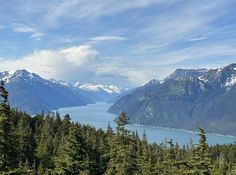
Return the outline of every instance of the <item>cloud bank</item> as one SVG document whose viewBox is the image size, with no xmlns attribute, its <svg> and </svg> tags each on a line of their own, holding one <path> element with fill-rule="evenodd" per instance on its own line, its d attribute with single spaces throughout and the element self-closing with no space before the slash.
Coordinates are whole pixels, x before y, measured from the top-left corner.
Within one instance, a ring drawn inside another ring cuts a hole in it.
<svg viewBox="0 0 236 175">
<path fill-rule="evenodd" d="M 88 45 L 79 45 L 81 46 L 76 46 L 68 48 L 56 50 L 46 50 L 36 51 L 31 54 L 19 59 L 1 59 L 1 71 L 12 69 L 27 69 L 27 70 L 38 74 L 46 78 L 59 78 L 61 79 L 66 78 L 66 79 L 70 76 L 76 77 L 76 75 L 80 70 L 84 70 L 84 66 L 95 60 L 98 53 L 95 49 Z"/>
</svg>

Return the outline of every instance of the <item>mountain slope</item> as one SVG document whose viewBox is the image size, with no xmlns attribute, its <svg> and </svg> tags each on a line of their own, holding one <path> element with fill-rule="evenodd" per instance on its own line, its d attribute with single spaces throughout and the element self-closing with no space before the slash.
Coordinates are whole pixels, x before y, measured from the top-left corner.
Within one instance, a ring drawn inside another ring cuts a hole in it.
<svg viewBox="0 0 236 175">
<path fill-rule="evenodd" d="M 145 85 L 136 89 L 135 91 L 130 94 L 125 96 L 117 101 L 108 111 L 117 114 L 122 111 L 125 111 L 130 118 L 130 122 L 138 124 L 187 129 L 194 130 L 198 128 L 198 126 L 204 127 L 208 132 L 212 132 L 236 135 L 236 107 L 235 109 L 236 101 L 236 64 L 232 64 L 223 68 L 206 70 L 206 69 L 193 70 L 183 69 L 178 69 L 172 74 L 160 82 L 156 80 L 153 80 Z"/>
<path fill-rule="evenodd" d="M 88 84 L 90 83 L 83 84 L 79 82 L 76 83 L 72 86 L 76 88 L 77 88 L 81 94 L 85 96 L 94 101 L 99 102 L 106 102 L 111 101 L 111 99 L 117 98 L 119 95 L 125 91 L 126 90 L 118 86 L 112 85 L 93 84 Z"/>
<path fill-rule="evenodd" d="M 0 72 L 0 80 L 4 81 L 9 92 L 9 98 L 11 106 L 27 112 L 28 113 L 33 114 L 41 112 L 42 110 L 47 111 L 61 107 L 65 107 L 86 105 L 90 103 L 101 102 L 106 102 L 118 97 L 125 90 L 120 87 L 113 85 L 89 84 L 75 83 L 77 84 L 72 85 L 68 82 L 60 81 L 52 79 L 48 80 L 44 79 L 36 74 L 28 72 L 25 70 L 18 70 L 14 71 L 10 71 Z"/>
<path fill-rule="evenodd" d="M 34 73 L 30 73 L 25 70 L 18 70 L 12 73 L 8 72 L 4 72 L 0 73 L 0 79 L 4 80 L 6 84 L 6 87 L 9 92 L 9 97 L 10 103 L 12 107 L 18 108 L 31 114 L 33 114 L 43 111 L 41 110 L 47 111 L 52 109 L 56 109 L 60 107 L 74 106 L 85 105 L 89 103 L 94 103 L 91 100 L 83 96 L 77 91 L 65 86 L 60 85 L 44 79 Z"/>
</svg>

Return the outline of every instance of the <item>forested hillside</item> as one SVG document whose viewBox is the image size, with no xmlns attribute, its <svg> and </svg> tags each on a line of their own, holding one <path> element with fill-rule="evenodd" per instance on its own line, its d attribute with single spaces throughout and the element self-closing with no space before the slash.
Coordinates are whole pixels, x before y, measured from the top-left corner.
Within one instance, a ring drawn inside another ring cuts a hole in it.
<svg viewBox="0 0 236 175">
<path fill-rule="evenodd" d="M 231 65 L 216 69 L 178 69 L 172 74 L 161 81 L 153 80 L 135 90 L 131 93 L 122 97 L 113 104 L 108 111 L 113 113 L 118 114 L 122 111 L 125 111 L 130 119 L 128 122 L 141 125 L 148 125 L 184 129 L 194 131 L 198 130 L 198 126 L 202 126 L 207 132 L 216 133 L 227 135 L 236 135 L 235 125 L 236 127 L 236 118 L 235 116 L 236 110 L 235 106 L 236 102 L 236 64 L 229 64 Z"/>
<path fill-rule="evenodd" d="M 8 103 L 8 94 L 4 87 L 2 82 L 0 88 L 1 101 L 0 106 L 0 173 L 3 174 L 21 175 L 26 174 L 51 175 L 55 174 L 68 175 L 76 175 L 80 174 L 93 175 L 100 175 L 104 174 L 111 175 L 180 175 L 184 174 L 205 175 L 231 175 L 236 174 L 236 144 L 207 146 L 205 134 L 203 129 L 199 128 L 199 143 L 196 145 L 186 145 L 182 147 L 170 141 L 160 144 L 149 144 L 144 133 L 141 139 L 136 132 L 132 132 L 126 129 L 127 118 L 125 113 L 121 113 L 116 122 L 117 126 L 114 132 L 109 125 L 106 131 L 89 126 L 71 122 L 69 115 L 61 116 L 57 113 L 52 115 L 40 114 L 32 117 L 22 112 L 11 109 Z"/>
</svg>

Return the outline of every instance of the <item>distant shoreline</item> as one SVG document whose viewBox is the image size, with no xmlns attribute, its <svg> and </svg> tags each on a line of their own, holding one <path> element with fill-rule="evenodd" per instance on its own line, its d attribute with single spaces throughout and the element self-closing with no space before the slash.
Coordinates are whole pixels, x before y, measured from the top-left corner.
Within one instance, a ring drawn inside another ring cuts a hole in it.
<svg viewBox="0 0 236 175">
<path fill-rule="evenodd" d="M 144 126 L 149 127 L 156 128 L 165 129 L 178 131 L 182 131 L 188 133 L 198 134 L 198 133 L 197 131 L 193 131 L 184 129 L 173 128 L 167 127 L 156 126 L 158 127 L 150 125 L 143 125 L 131 123 L 129 123 L 129 125 L 133 125 L 139 127 L 146 127 Z M 232 135 L 228 135 L 220 134 L 216 133 L 206 132 L 206 135 L 210 135 L 221 136 L 227 137 L 234 138 L 236 139 L 236 136 Z M 235 141 L 236 143 L 236 140 Z"/>
</svg>

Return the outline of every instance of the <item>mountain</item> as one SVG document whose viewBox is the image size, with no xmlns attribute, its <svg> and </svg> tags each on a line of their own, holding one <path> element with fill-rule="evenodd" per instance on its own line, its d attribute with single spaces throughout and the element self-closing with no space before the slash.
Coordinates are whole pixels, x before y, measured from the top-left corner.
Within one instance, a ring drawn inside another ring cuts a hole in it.
<svg viewBox="0 0 236 175">
<path fill-rule="evenodd" d="M 236 64 L 233 64 L 217 69 L 178 69 L 172 74 L 164 79 L 163 81 L 153 80 L 143 86 L 138 88 L 131 93 L 123 97 L 116 101 L 108 111 L 117 114 L 122 111 L 125 111 L 130 118 L 130 122 L 143 125 L 147 125 L 195 130 L 200 126 L 206 129 L 206 131 L 211 132 L 225 134 L 236 135 L 236 74 Z"/>
<path fill-rule="evenodd" d="M 128 90 L 126 88 L 122 88 L 118 86 L 114 85 L 93 84 L 89 83 L 83 83 L 77 82 L 73 85 L 68 82 L 63 81 L 59 80 L 51 79 L 49 80 L 54 83 L 63 86 L 67 86 L 65 87 L 71 88 L 77 91 L 82 95 L 95 102 L 109 102 L 113 100 L 111 99 L 118 98 L 119 98 L 121 94 L 126 93 Z"/>
<path fill-rule="evenodd" d="M 63 86 L 44 79 L 34 73 L 30 73 L 25 70 L 19 70 L 11 72 L 0 72 L 0 79 L 5 80 L 6 87 L 9 92 L 9 100 L 12 107 L 20 109 L 31 114 L 39 113 L 43 110 L 48 111 L 52 109 L 56 109 L 60 107 L 77 106 L 82 105 L 86 105 L 94 102 L 89 99 L 83 96 L 78 92 L 66 86 Z"/>
<path fill-rule="evenodd" d="M 91 84 L 87 83 L 83 84 L 83 83 L 78 82 L 74 84 L 73 87 L 77 88 L 80 92 L 80 93 L 89 98 L 97 102 L 108 102 L 112 100 L 110 99 L 116 98 L 122 93 L 126 91 L 127 90 L 115 85 L 111 85 L 95 84 Z"/>
<path fill-rule="evenodd" d="M 52 79 L 48 80 L 44 79 L 37 74 L 31 73 L 25 70 L 17 70 L 15 71 L 10 71 L 0 72 L 0 80 L 3 80 L 5 82 L 7 90 L 9 91 L 9 100 L 12 107 L 17 108 L 26 112 L 30 114 L 35 114 L 41 112 L 42 110 L 47 111 L 56 109 L 62 107 L 79 106 L 97 102 L 108 101 L 119 96 L 125 89 L 114 85 L 88 84 L 77 83 L 72 85 L 68 82 Z"/>
<path fill-rule="evenodd" d="M 135 89 L 127 89 L 129 90 L 125 90 L 121 92 L 121 93 L 114 97 L 109 100 L 108 102 L 113 103 L 117 102 L 116 101 L 124 96 L 125 96 L 133 92 Z"/>
</svg>

